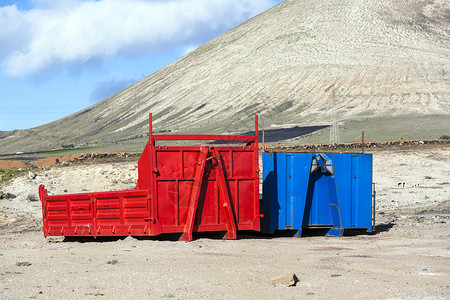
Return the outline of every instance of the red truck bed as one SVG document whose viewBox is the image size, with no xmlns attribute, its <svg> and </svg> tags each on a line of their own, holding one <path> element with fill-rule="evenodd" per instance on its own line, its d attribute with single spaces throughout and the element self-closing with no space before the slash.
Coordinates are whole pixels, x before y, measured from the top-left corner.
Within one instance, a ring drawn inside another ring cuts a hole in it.
<svg viewBox="0 0 450 300">
<path fill-rule="evenodd" d="M 42 202 L 44 236 L 136 236 L 157 235 L 163 233 L 182 233 L 180 240 L 192 240 L 192 232 L 209 231 L 226 231 L 225 238 L 236 239 L 237 230 L 260 230 L 258 143 L 258 119 L 255 115 L 255 136 L 231 135 L 152 135 L 152 122 L 150 113 L 150 130 L 149 139 L 138 163 L 138 182 L 134 190 L 59 195 L 48 195 L 44 185 L 39 186 L 39 195 Z M 172 146 L 156 145 L 156 141 L 168 140 L 208 140 L 242 142 L 248 142 L 242 146 Z"/>
</svg>

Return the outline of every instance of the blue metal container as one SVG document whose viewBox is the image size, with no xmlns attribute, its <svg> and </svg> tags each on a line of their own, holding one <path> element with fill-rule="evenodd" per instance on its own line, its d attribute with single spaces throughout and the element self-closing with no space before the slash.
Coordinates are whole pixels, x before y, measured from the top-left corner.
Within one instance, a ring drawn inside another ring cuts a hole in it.
<svg viewBox="0 0 450 300">
<path fill-rule="evenodd" d="M 341 236 L 344 229 L 367 229 L 370 233 L 372 229 L 372 154 L 322 153 L 289 153 L 273 152 L 271 153 L 263 153 L 263 201 L 261 209 L 264 216 L 261 222 L 261 230 L 266 233 L 272 233 L 276 230 L 298 230 L 297 235 L 301 236 L 303 228 L 330 228 L 327 235 Z"/>
</svg>

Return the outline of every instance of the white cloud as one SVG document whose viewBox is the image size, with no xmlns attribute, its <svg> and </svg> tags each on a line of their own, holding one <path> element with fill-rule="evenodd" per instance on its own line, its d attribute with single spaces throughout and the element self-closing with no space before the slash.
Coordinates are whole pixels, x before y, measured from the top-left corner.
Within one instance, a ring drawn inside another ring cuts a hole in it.
<svg viewBox="0 0 450 300">
<path fill-rule="evenodd" d="M 92 60 L 101 60 L 119 55 L 130 56 L 137 56 L 146 52 L 161 51 L 170 47 L 178 46 L 184 49 L 189 49 L 190 45 L 198 45 L 272 6 L 271 0 L 174 0 L 170 1 L 152 0 L 117 0 L 83 1 L 79 0 L 63 1 L 34 0 L 35 8 L 28 10 L 19 10 L 14 6 L 0 7 L 0 58 L 3 70 L 10 76 L 21 76 L 57 70 L 69 65 L 82 65 Z"/>
</svg>

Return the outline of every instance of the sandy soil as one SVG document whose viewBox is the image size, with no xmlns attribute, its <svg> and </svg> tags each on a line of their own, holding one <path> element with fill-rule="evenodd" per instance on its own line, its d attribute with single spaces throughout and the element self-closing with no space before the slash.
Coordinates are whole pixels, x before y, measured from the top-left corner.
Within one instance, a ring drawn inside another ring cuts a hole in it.
<svg viewBox="0 0 450 300">
<path fill-rule="evenodd" d="M 16 194 L 17 198 L 0 200 L 0 299 L 48 298 L 52 299 L 102 297 L 110 299 L 137 298 L 251 298 L 278 299 L 311 297 L 318 298 L 359 299 L 369 297 L 377 299 L 448 299 L 450 295 L 450 146 L 445 148 L 374 152 L 374 180 L 377 185 L 377 235 L 350 234 L 341 238 L 328 238 L 315 234 L 300 239 L 278 235 L 274 236 L 246 233 L 240 233 L 238 240 L 230 241 L 196 234 L 192 243 L 175 242 L 171 236 L 140 239 L 131 238 L 107 240 L 78 240 L 58 238 L 44 238 L 41 229 L 41 205 L 36 201 L 38 184 L 44 183 L 51 194 L 134 188 L 137 172 L 136 162 L 58 167 L 39 172 L 36 178 L 21 177 L 1 187 L 2 191 Z M 273 286 L 271 279 L 286 272 L 294 272 L 300 280 L 295 287 Z"/>
</svg>

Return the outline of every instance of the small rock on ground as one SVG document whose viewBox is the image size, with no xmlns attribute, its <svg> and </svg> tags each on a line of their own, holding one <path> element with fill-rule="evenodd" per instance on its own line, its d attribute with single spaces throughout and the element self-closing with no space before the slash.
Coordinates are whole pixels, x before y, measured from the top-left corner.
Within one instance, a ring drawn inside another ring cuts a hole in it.
<svg viewBox="0 0 450 300">
<path fill-rule="evenodd" d="M 295 286 L 299 280 L 295 273 L 286 273 L 285 274 L 281 274 L 273 278 L 272 281 L 273 286 L 280 286 L 278 285 L 289 287 Z"/>
<path fill-rule="evenodd" d="M 28 194 L 27 196 L 27 200 L 31 202 L 33 202 L 38 201 L 38 197 L 34 194 Z"/>
</svg>

